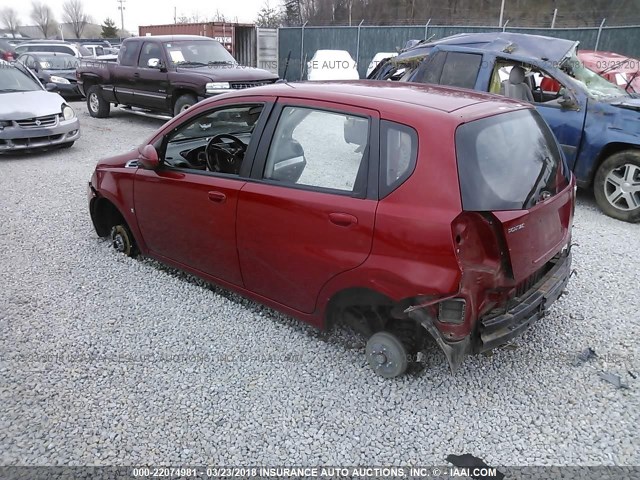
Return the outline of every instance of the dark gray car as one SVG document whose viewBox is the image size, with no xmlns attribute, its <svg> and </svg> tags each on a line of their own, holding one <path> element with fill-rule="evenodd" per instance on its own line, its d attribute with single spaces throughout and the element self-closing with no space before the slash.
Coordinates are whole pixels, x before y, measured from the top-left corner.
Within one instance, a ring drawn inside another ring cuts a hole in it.
<svg viewBox="0 0 640 480">
<path fill-rule="evenodd" d="M 75 57 L 71 55 L 62 53 L 40 52 L 28 52 L 20 55 L 17 60 L 21 62 L 35 74 L 42 84 L 52 83 L 56 85 L 56 91 L 65 97 L 82 97 L 78 88 L 76 76 L 76 69 L 79 64 L 79 60 Z"/>
</svg>

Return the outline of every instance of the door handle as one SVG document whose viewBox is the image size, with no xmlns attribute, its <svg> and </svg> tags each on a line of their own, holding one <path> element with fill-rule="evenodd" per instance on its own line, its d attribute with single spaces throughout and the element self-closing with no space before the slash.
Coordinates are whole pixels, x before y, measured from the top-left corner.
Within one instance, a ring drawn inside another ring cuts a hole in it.
<svg viewBox="0 0 640 480">
<path fill-rule="evenodd" d="M 139 78 L 140 76 L 141 75 L 137 72 L 133 74 L 134 78 Z"/>
<path fill-rule="evenodd" d="M 208 193 L 208 197 L 212 202 L 219 203 L 224 203 L 226 200 L 226 196 L 224 193 L 216 191 L 209 191 Z"/>
<path fill-rule="evenodd" d="M 345 213 L 330 213 L 329 216 L 330 221 L 336 225 L 346 227 L 357 224 L 359 222 L 355 216 Z"/>
</svg>

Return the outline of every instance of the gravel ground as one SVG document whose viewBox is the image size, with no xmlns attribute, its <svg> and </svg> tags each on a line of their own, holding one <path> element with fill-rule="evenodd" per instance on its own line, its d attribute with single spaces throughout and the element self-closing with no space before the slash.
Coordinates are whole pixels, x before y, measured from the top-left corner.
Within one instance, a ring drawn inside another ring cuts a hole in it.
<svg viewBox="0 0 640 480">
<path fill-rule="evenodd" d="M 391 382 L 374 376 L 364 361 L 363 344 L 342 333 L 327 335 L 258 305 L 146 259 L 130 259 L 115 253 L 91 228 L 86 202 L 85 187 L 97 158 L 130 149 L 162 123 L 117 112 L 108 120 L 91 119 L 81 103 L 76 104 L 84 135 L 71 150 L 0 158 L 0 271 L 0 464 L 56 465 L 208 464 L 299 465 L 324 464 L 444 464 L 447 454 L 471 453 L 494 465 L 639 465 L 640 411 L 640 372 L 638 337 L 640 330 L 639 271 L 634 261 L 640 248 L 640 228 L 602 216 L 589 196 L 581 195 L 576 213 L 574 263 L 577 273 L 563 298 L 555 304 L 549 315 L 514 343 L 517 348 L 500 350 L 491 356 L 469 357 L 456 375 L 449 374 L 443 355 L 434 350 L 423 357 L 423 369 Z M 573 356 L 590 345 L 600 356 L 580 367 L 571 366 Z M 620 374 L 630 388 L 617 389 L 597 376 L 603 370 Z"/>
</svg>

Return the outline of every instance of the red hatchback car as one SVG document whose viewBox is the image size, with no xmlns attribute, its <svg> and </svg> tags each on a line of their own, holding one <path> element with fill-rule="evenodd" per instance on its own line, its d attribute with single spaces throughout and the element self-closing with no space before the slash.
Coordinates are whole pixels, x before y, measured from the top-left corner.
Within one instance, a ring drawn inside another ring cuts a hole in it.
<svg viewBox="0 0 640 480">
<path fill-rule="evenodd" d="M 368 336 L 366 358 L 377 374 L 392 378 L 406 371 L 408 358 L 421 349 L 427 333 L 433 336 L 455 371 L 466 354 L 489 350 L 515 337 L 538 319 L 561 294 L 570 275 L 570 242 L 576 185 L 552 133 L 532 106 L 484 94 L 444 87 L 376 82 L 315 83 L 311 84 L 277 84 L 236 92 L 200 102 L 162 127 L 137 150 L 100 161 L 89 184 L 90 214 L 99 237 L 110 237 L 115 248 L 131 256 L 138 252 L 223 286 L 323 329 L 344 321 Z"/>
</svg>

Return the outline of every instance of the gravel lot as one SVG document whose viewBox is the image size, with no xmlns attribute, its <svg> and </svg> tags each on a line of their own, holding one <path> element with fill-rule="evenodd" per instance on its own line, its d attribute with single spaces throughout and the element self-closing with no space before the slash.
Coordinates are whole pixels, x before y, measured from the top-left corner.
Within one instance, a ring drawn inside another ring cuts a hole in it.
<svg viewBox="0 0 640 480">
<path fill-rule="evenodd" d="M 590 196 L 581 195 L 576 213 L 574 263 L 577 273 L 549 315 L 516 342 L 517 348 L 500 350 L 491 356 L 469 357 L 456 375 L 449 374 L 443 354 L 436 351 L 423 356 L 424 369 L 391 382 L 375 376 L 364 361 L 363 344 L 343 333 L 325 335 L 289 318 L 146 259 L 130 259 L 117 254 L 93 232 L 87 210 L 85 187 L 98 158 L 131 149 L 162 123 L 117 112 L 108 120 L 91 119 L 82 103 L 73 104 L 82 122 L 82 137 L 72 149 L 24 156 L 0 157 L 0 271 L 0 464 L 56 465 L 214 464 L 223 465 L 333 465 L 444 464 L 447 454 L 472 453 L 492 465 L 639 465 L 640 382 L 631 375 L 639 375 L 640 275 L 636 261 L 640 246 L 640 227 L 607 218 L 597 210 Z M 599 357 L 581 366 L 572 366 L 572 357 L 586 347 L 594 348 Z M 617 389 L 597 376 L 603 370 L 619 374 L 630 388 Z"/>
</svg>

